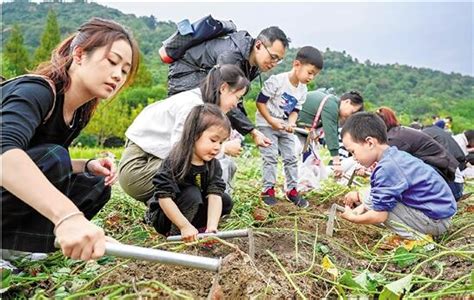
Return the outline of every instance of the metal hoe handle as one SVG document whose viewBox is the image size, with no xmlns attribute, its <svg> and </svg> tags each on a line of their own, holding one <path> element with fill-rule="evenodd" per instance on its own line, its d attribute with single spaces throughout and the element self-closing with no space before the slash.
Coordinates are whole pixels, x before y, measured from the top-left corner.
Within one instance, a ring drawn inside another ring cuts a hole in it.
<svg viewBox="0 0 474 300">
<path fill-rule="evenodd" d="M 118 257 L 138 259 L 172 265 L 176 265 L 212 271 L 218 271 L 221 264 L 221 259 L 217 259 L 172 252 L 155 249 L 115 243 L 106 242 L 105 249 L 105 254 Z M 55 241 L 55 247 L 60 248 L 59 242 Z"/>
<path fill-rule="evenodd" d="M 202 233 L 197 235 L 197 239 L 201 239 L 209 237 L 217 237 L 223 239 L 241 237 L 247 237 L 248 235 L 248 229 L 240 229 L 242 230 L 220 231 L 222 232 L 212 233 Z M 171 236 L 167 237 L 167 241 L 181 241 L 182 239 L 181 235 L 173 235 L 175 236 Z"/>
</svg>

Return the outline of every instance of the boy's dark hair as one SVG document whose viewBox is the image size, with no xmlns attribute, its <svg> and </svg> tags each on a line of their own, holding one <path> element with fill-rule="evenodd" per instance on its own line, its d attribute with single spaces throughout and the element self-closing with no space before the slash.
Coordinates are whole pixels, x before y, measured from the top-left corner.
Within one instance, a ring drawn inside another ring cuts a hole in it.
<svg viewBox="0 0 474 300">
<path fill-rule="evenodd" d="M 225 64 L 221 66 L 217 65 L 211 69 L 207 76 L 202 82 L 200 86 L 202 97 L 204 103 L 211 103 L 220 106 L 220 88 L 223 83 L 227 83 L 231 88 L 235 90 L 239 90 L 243 88 L 248 92 L 250 86 L 250 82 L 245 76 L 245 75 L 241 69 L 235 65 Z"/>
<path fill-rule="evenodd" d="M 256 39 L 262 41 L 266 46 L 271 45 L 277 40 L 281 41 L 285 48 L 288 48 L 291 41 L 286 35 L 279 27 L 275 26 L 271 26 L 262 30 L 259 34 Z"/>
<path fill-rule="evenodd" d="M 340 100 L 344 100 L 349 99 L 353 105 L 361 105 L 361 107 L 359 110 L 359 112 L 364 110 L 364 100 L 360 92 L 356 91 L 357 90 L 353 90 L 343 94 L 340 98 Z"/>
<path fill-rule="evenodd" d="M 468 130 L 464 132 L 464 134 L 467 140 L 469 148 L 470 147 L 474 147 L 474 130 Z"/>
<path fill-rule="evenodd" d="M 297 52 L 295 60 L 297 60 L 301 62 L 301 64 L 310 64 L 314 66 L 319 70 L 323 70 L 323 57 L 319 50 L 311 46 L 306 46 L 301 48 L 299 48 L 301 49 Z"/>
<path fill-rule="evenodd" d="M 379 143 L 383 144 L 387 144 L 387 129 L 385 124 L 383 120 L 378 116 L 374 113 L 366 112 L 359 112 L 350 116 L 345 123 L 341 131 L 341 137 L 345 137 L 345 134 L 349 134 L 354 142 L 359 143 L 364 143 L 367 137 L 371 137 L 376 139 Z"/>
<path fill-rule="evenodd" d="M 203 132 L 212 126 L 222 127 L 230 136 L 231 126 L 230 121 L 218 106 L 210 103 L 206 103 L 194 107 L 186 118 L 183 131 L 180 140 L 174 144 L 167 159 L 169 162 L 169 166 L 176 181 L 182 181 L 191 169 L 195 143 L 201 136 Z"/>
</svg>

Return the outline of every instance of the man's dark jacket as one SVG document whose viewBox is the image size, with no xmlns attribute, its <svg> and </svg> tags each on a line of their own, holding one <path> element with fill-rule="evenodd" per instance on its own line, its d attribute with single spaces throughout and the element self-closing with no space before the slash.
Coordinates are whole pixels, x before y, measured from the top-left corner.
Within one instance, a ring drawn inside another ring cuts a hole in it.
<svg viewBox="0 0 474 300">
<path fill-rule="evenodd" d="M 239 66 L 247 78 L 251 81 L 259 75 L 258 67 L 252 67 L 248 60 L 255 41 L 246 31 L 239 31 L 234 33 L 204 42 L 187 50 L 182 58 L 172 63 L 169 68 L 168 79 L 168 96 L 198 87 L 207 74 L 215 65 L 232 64 Z M 247 117 L 242 103 L 239 103 L 238 108 L 230 111 L 227 114 L 234 128 L 244 135 L 253 130 L 254 126 Z"/>
</svg>

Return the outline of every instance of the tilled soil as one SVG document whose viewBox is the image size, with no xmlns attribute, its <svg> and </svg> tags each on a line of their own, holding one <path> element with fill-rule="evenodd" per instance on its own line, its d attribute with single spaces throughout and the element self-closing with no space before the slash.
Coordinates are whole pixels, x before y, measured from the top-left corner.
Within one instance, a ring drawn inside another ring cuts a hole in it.
<svg viewBox="0 0 474 300">
<path fill-rule="evenodd" d="M 365 269 L 366 261 L 361 260 L 346 249 L 357 249 L 353 233 L 357 234 L 358 242 L 369 247 L 374 245 L 382 236 L 379 229 L 362 226 L 356 230 L 352 225 L 344 221 L 336 221 L 336 230 L 332 239 L 324 235 L 325 229 L 327 206 L 314 207 L 307 210 L 300 210 L 288 202 L 282 202 L 272 208 L 274 214 L 278 216 L 272 222 L 267 222 L 260 228 L 255 229 L 254 241 L 255 245 L 255 258 L 253 262 L 248 255 L 248 238 L 240 238 L 226 240 L 233 246 L 217 243 L 210 247 L 199 245 L 187 247 L 182 253 L 223 258 L 222 266 L 217 275 L 212 272 L 139 261 L 130 261 L 123 267 L 117 269 L 103 277 L 98 283 L 99 286 L 121 283 L 158 280 L 173 290 L 195 298 L 205 298 L 209 295 L 213 281 L 216 276 L 223 295 L 229 299 L 239 299 L 266 295 L 271 298 L 295 298 L 297 293 L 282 270 L 268 252 L 274 253 L 288 273 L 312 272 L 331 279 L 331 275 L 314 265 L 311 269 L 313 257 L 313 248 L 316 237 L 316 245 L 325 247 L 336 265 L 349 269 Z M 332 285 L 308 276 L 290 276 L 303 294 L 309 297 L 320 298 L 325 296 Z M 139 285 L 134 288 L 139 294 L 142 289 L 144 293 L 150 292 L 150 285 Z M 316 251 L 315 264 L 320 264 L 323 253 Z M 295 232 L 298 232 L 298 248 L 296 252 L 295 244 Z M 298 231 L 294 230 L 296 223 Z"/>
</svg>

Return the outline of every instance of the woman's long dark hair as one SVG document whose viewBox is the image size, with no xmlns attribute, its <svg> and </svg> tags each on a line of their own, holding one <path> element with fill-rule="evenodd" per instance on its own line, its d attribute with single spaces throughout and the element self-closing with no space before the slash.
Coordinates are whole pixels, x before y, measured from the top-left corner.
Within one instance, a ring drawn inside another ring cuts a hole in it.
<svg viewBox="0 0 474 300">
<path fill-rule="evenodd" d="M 129 32 L 121 25 L 113 21 L 97 18 L 92 19 L 81 25 L 77 32 L 67 38 L 54 49 L 50 61 L 46 61 L 39 65 L 32 73 L 46 76 L 53 80 L 56 85 L 60 84 L 62 88 L 59 92 L 63 93 L 70 87 L 71 81 L 68 72 L 73 60 L 73 51 L 76 46 L 80 46 L 85 52 L 91 52 L 100 47 L 107 46 L 107 53 L 115 41 L 124 40 L 128 42 L 132 49 L 132 60 L 130 72 L 122 88 L 130 84 L 138 70 L 139 62 L 139 49 L 137 43 Z M 83 121 L 87 123 L 98 105 L 98 100 L 94 99 L 86 104 L 84 112 Z"/>
<path fill-rule="evenodd" d="M 189 172 L 191 168 L 195 142 L 200 138 L 204 131 L 212 126 L 216 126 L 220 127 L 230 136 L 231 126 L 230 122 L 226 116 L 218 106 L 210 103 L 203 104 L 193 108 L 187 117 L 184 124 L 184 129 L 180 140 L 174 144 L 168 157 L 169 165 L 173 175 L 176 181 L 181 181 Z"/>
<path fill-rule="evenodd" d="M 238 67 L 230 64 L 226 64 L 221 66 L 217 65 L 212 68 L 207 76 L 203 81 L 200 86 L 202 97 L 204 103 L 211 103 L 220 106 L 220 89 L 223 83 L 227 83 L 231 89 L 235 91 L 245 88 L 247 93 L 248 89 L 249 91 L 250 82 L 245 76 L 242 70 Z"/>
<path fill-rule="evenodd" d="M 359 111 L 363 111 L 364 109 L 364 100 L 360 92 L 356 91 L 349 91 L 351 92 L 344 93 L 340 98 L 340 100 L 344 100 L 349 99 L 353 105 L 360 105 L 360 107 Z"/>
</svg>

